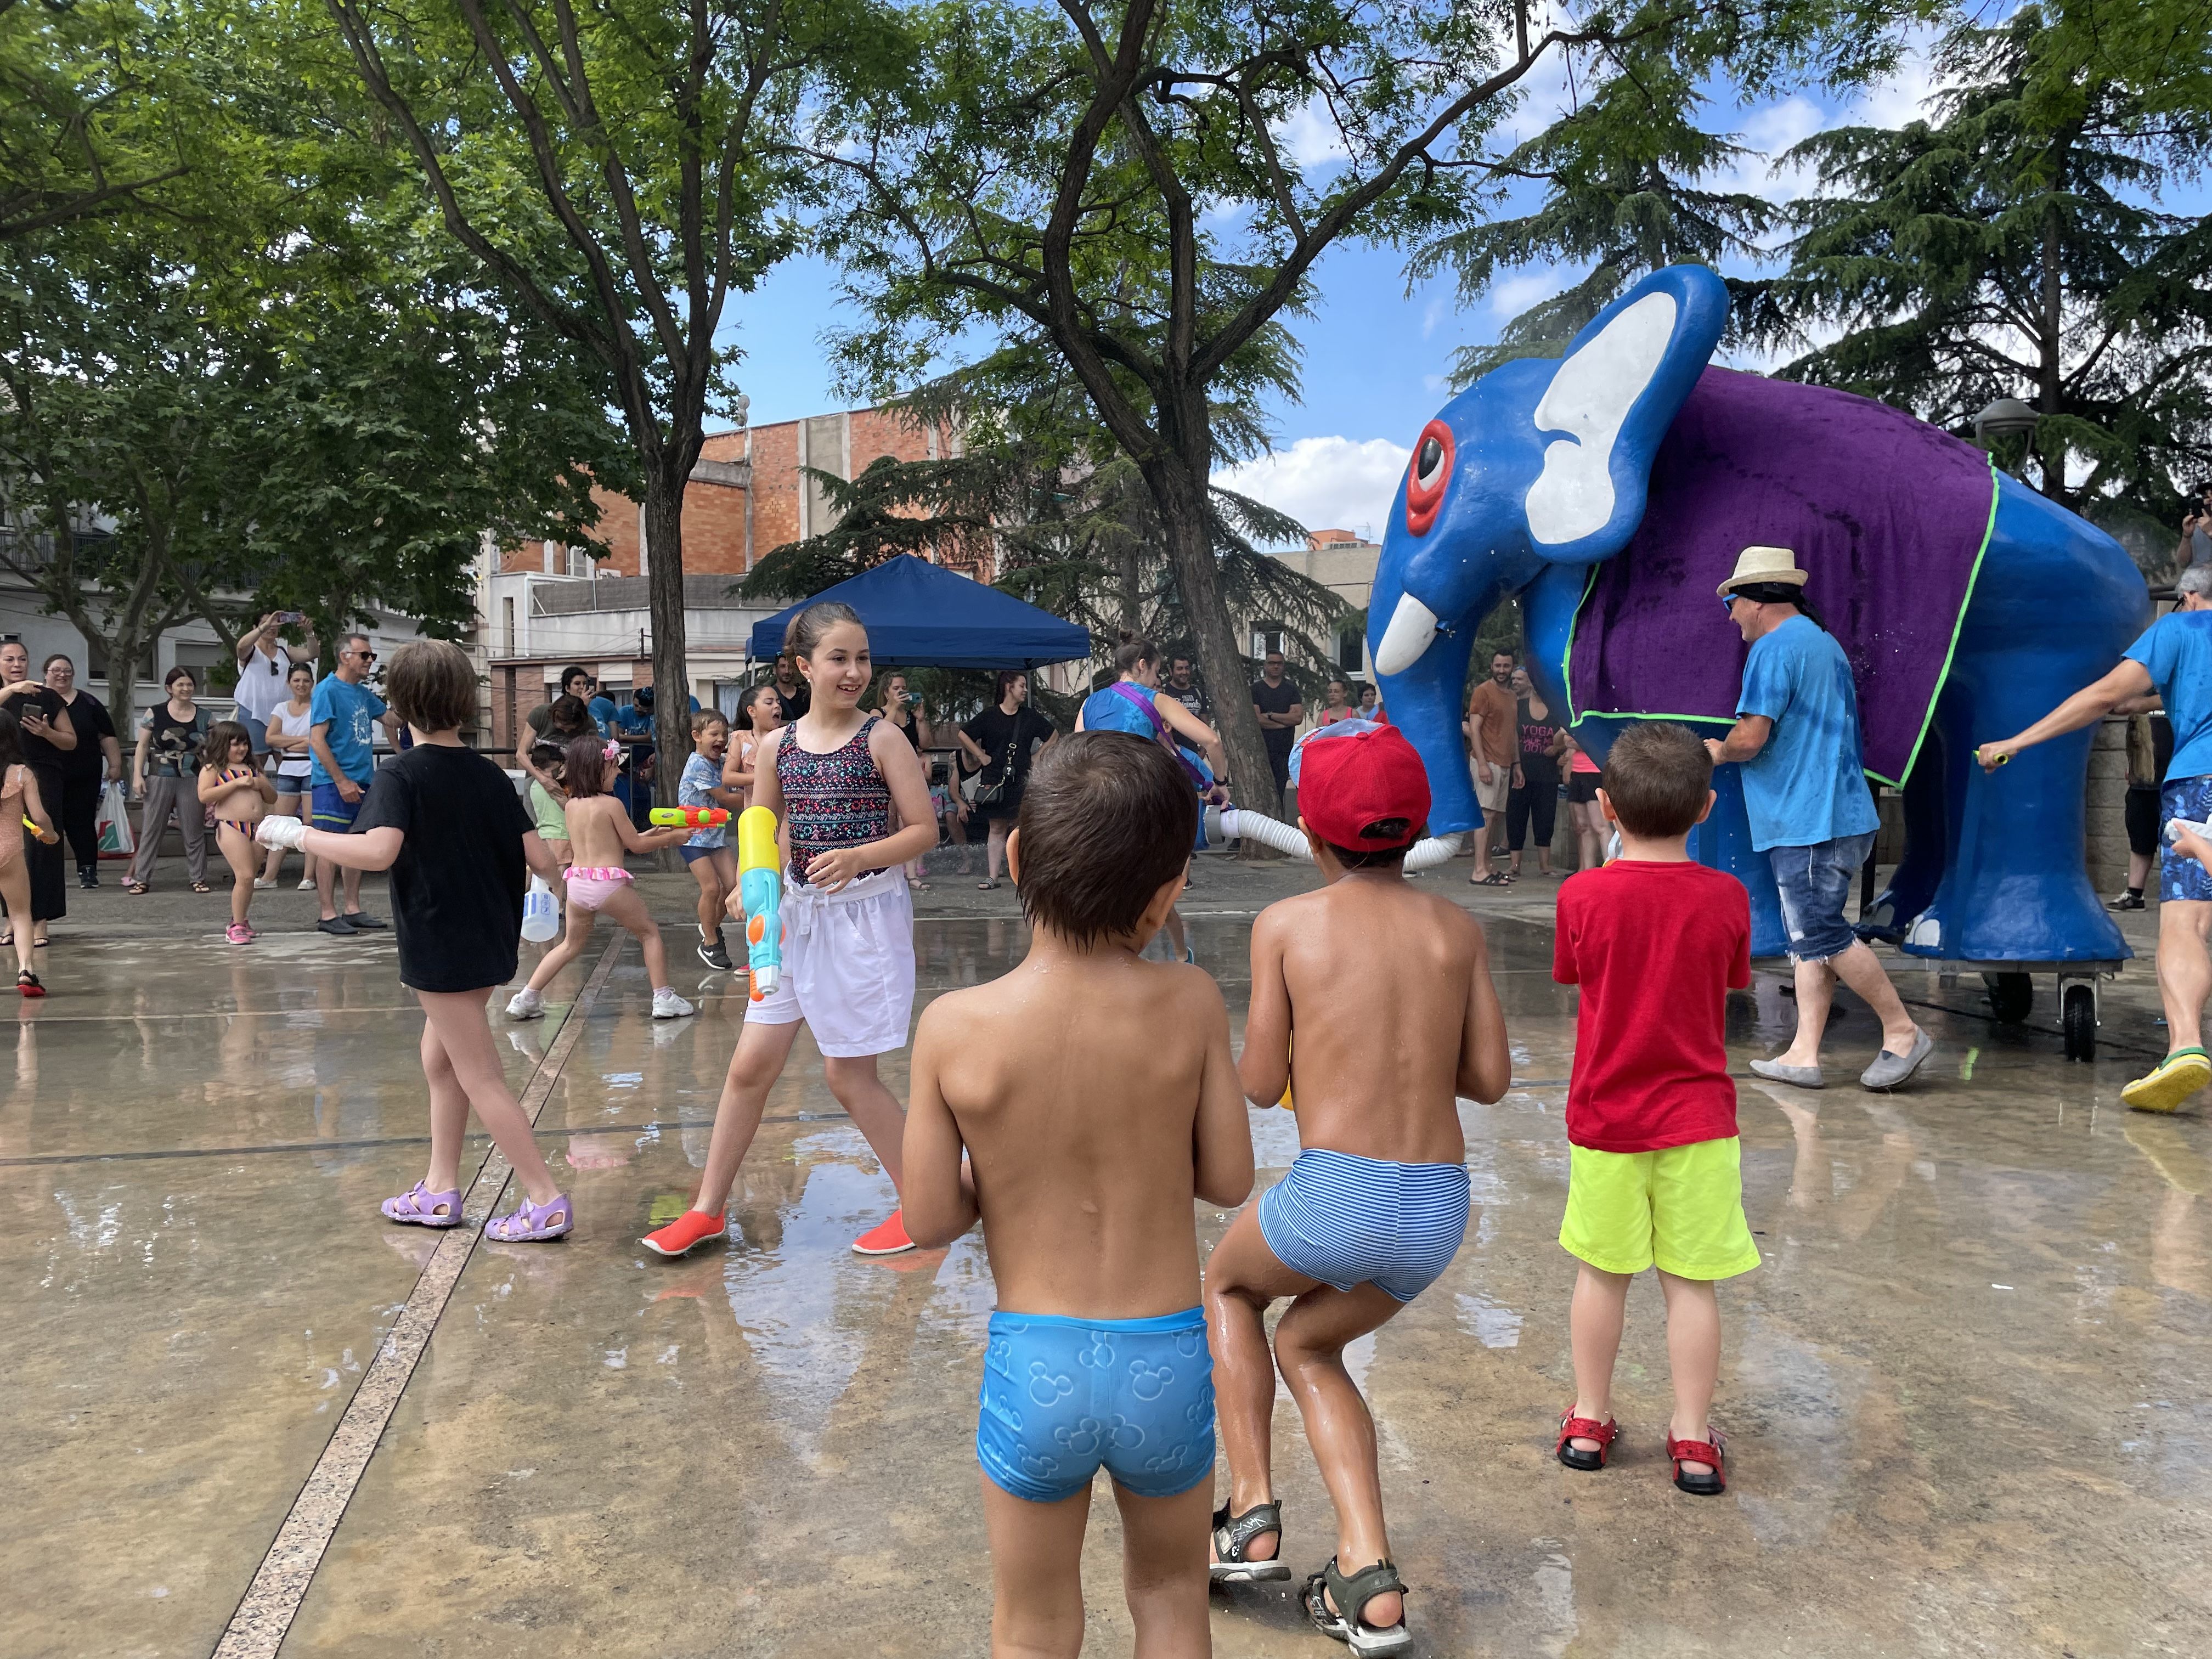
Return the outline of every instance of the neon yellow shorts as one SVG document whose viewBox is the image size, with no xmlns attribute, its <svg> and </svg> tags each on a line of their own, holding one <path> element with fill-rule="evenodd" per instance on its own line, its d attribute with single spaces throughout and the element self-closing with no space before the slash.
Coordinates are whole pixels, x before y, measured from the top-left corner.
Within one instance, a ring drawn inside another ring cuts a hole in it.
<svg viewBox="0 0 2212 1659">
<path fill-rule="evenodd" d="M 1571 1146 L 1570 1192 L 1559 1243 L 1572 1255 L 1602 1272 L 1632 1274 L 1651 1267 L 1686 1279 L 1714 1280 L 1741 1273 L 1759 1266 L 1761 1259 L 1742 1212 L 1739 1139 L 1731 1137 L 1644 1152 L 1616 1153 Z"/>
</svg>

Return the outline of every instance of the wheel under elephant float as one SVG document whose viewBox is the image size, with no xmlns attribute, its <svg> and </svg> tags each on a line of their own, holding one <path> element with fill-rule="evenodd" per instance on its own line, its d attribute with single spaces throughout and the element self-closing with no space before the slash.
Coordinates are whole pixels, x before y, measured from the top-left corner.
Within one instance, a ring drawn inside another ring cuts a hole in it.
<svg viewBox="0 0 2212 1659">
<path fill-rule="evenodd" d="M 1425 426 L 1394 504 L 1370 604 L 1370 645 L 1387 710 L 1422 755 L 1433 788 L 1432 834 L 1455 835 L 1480 823 L 1461 726 L 1471 641 L 1483 618 L 1506 597 L 1521 599 L 1535 685 L 1600 762 L 1626 720 L 1672 718 L 1717 736 L 1733 721 L 1746 647 L 1713 595 L 1747 544 L 1787 546 L 1810 575 L 1806 592 L 1853 663 L 1869 774 L 1904 791 L 1904 858 L 1862 924 L 1912 955 L 1989 974 L 2000 1018 L 2025 1015 L 2029 971 L 2057 970 L 2069 1054 L 2086 1059 L 2094 1046 L 2096 977 L 2132 954 L 2088 882 L 2083 862 L 2085 776 L 2094 728 L 2032 749 L 1992 775 L 1974 763 L 1975 744 L 2020 730 L 2112 667 L 2151 617 L 2147 586 L 2125 551 L 2108 535 L 1994 468 L 1984 453 L 1898 410 L 1835 391 L 1711 367 L 1729 302 L 1717 275 L 1694 264 L 1655 272 L 1593 319 L 1560 358 L 1506 362 L 1473 384 Z M 1716 772 L 1716 811 L 1692 842 L 1695 857 L 1739 876 L 1752 894 L 1755 954 L 1779 955 L 1785 941 L 1768 860 L 1753 851 L 1736 767 Z"/>
</svg>

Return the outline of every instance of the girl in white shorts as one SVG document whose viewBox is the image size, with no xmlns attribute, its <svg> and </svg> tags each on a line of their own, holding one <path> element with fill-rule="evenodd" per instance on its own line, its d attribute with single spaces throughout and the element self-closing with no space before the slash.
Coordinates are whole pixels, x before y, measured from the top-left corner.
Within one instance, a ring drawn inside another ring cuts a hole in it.
<svg viewBox="0 0 2212 1659">
<path fill-rule="evenodd" d="M 753 802 L 777 814 L 786 860 L 781 974 L 776 991 L 750 1004 L 722 1092 L 696 1207 L 643 1240 L 657 1254 L 675 1257 L 727 1232 L 723 1207 L 772 1089 L 804 1020 L 825 1059 L 825 1080 L 897 1187 L 904 1113 L 878 1074 L 877 1056 L 907 1044 L 915 986 L 911 900 L 899 866 L 933 848 L 936 832 L 921 763 L 903 734 L 858 707 L 872 676 L 866 633 L 851 607 L 830 601 L 810 606 L 791 622 L 785 644 L 812 688 L 808 713 L 761 739 Z M 890 1255 L 914 1248 L 897 1212 L 854 1242 L 862 1255 Z"/>
</svg>

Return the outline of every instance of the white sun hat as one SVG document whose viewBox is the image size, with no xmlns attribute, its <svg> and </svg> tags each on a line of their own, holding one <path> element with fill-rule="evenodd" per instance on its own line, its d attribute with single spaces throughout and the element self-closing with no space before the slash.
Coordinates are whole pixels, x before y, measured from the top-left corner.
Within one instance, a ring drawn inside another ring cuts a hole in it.
<svg viewBox="0 0 2212 1659">
<path fill-rule="evenodd" d="M 1796 567 L 1796 555 L 1788 548 L 1753 544 L 1742 549 L 1732 575 L 1715 590 L 1717 595 L 1727 598 L 1735 587 L 1761 583 L 1784 583 L 1802 586 L 1808 580 L 1808 573 Z"/>
</svg>

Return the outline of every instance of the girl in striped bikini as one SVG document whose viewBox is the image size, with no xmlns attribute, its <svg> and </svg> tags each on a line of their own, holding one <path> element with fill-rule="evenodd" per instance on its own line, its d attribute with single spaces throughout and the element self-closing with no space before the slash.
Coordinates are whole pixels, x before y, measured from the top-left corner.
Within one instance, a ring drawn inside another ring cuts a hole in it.
<svg viewBox="0 0 2212 1659">
<path fill-rule="evenodd" d="M 775 992 L 750 1003 L 722 1091 L 698 1197 L 692 1210 L 645 1238 L 646 1247 L 672 1258 L 727 1232 L 724 1209 L 738 1170 L 803 1020 L 824 1056 L 826 1082 L 897 1187 L 904 1113 L 878 1073 L 878 1056 L 908 1043 L 915 978 L 910 896 L 899 866 L 933 848 L 937 835 L 925 776 L 915 751 L 898 729 L 859 707 L 872 674 L 867 634 L 850 606 L 828 601 L 810 606 L 792 621 L 785 643 L 811 688 L 808 712 L 761 739 L 754 801 L 777 815 L 786 856 L 782 975 Z M 854 1241 L 860 1255 L 890 1255 L 915 1248 L 897 1212 Z"/>
</svg>

